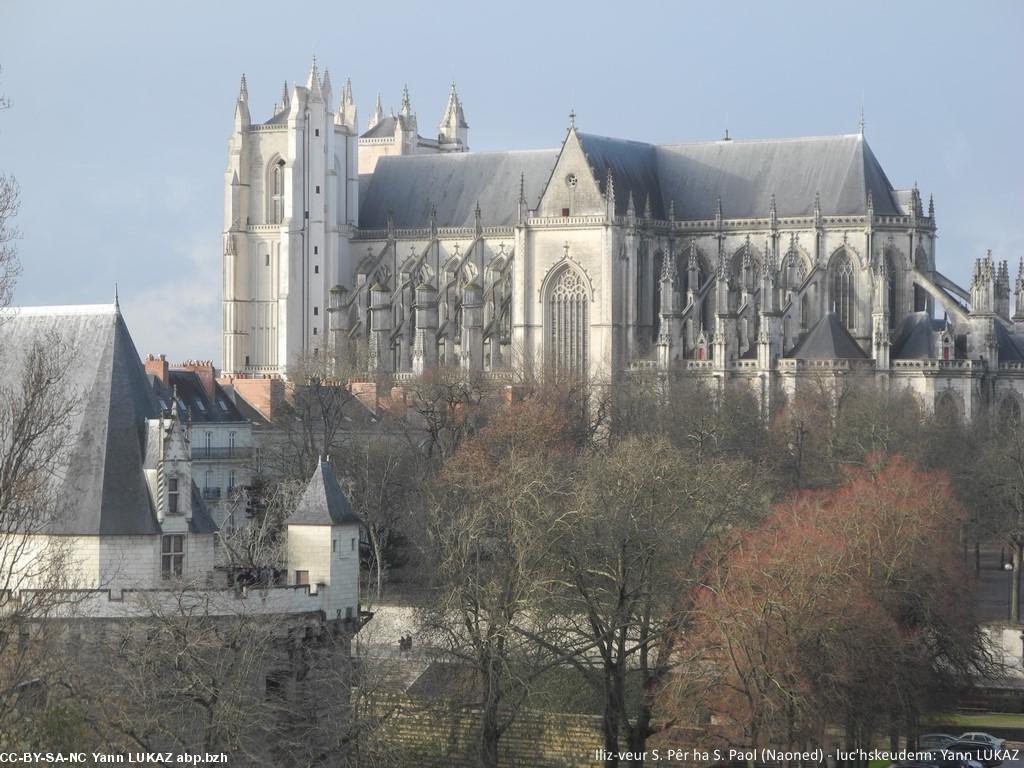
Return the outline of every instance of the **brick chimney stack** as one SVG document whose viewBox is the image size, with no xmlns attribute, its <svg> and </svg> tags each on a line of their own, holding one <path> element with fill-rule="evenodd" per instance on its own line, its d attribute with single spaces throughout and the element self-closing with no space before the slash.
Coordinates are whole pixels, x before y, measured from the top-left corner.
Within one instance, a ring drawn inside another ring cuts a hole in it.
<svg viewBox="0 0 1024 768">
<path fill-rule="evenodd" d="M 203 361 L 189 360 L 175 366 L 176 369 L 187 370 L 196 373 L 210 401 L 213 402 L 215 398 L 216 371 L 211 360 Z"/>
<path fill-rule="evenodd" d="M 160 354 L 159 357 L 149 354 L 144 362 L 146 375 L 155 375 L 160 381 L 163 387 L 169 387 L 169 365 L 164 354 Z"/>
</svg>

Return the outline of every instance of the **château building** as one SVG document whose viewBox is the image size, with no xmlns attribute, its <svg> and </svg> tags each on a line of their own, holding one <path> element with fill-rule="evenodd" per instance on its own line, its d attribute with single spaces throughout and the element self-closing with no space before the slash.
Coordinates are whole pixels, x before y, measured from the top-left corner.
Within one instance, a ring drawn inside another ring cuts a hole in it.
<svg viewBox="0 0 1024 768">
<path fill-rule="evenodd" d="M 50 485 L 34 504 L 39 510 L 28 527 L 7 525 L 0 539 L 0 556 L 8 572 L 4 606 L 53 588 L 52 577 L 39 563 L 60 562 L 62 591 L 77 596 L 62 609 L 75 617 L 115 619 L 149 613 L 155 600 L 173 605 L 180 591 L 201 595 L 214 613 L 232 617 L 244 614 L 314 616 L 343 628 L 359 628 L 359 522 L 328 463 L 321 460 L 285 526 L 284 556 L 276 579 L 261 578 L 260 589 L 247 593 L 217 555 L 219 529 L 202 490 L 207 456 L 192 449 L 198 431 L 191 428 L 190 409 L 199 407 L 200 392 L 173 388 L 169 392 L 149 378 L 118 307 L 114 305 L 9 308 L 0 311 L 0 385 L 17 392 L 41 348 L 55 357 L 47 363 L 62 371 L 60 402 L 54 402 L 54 413 L 68 412 L 51 426 L 47 439 L 60 441 L 59 449 L 47 443 L 32 448 L 52 451 Z"/>
<path fill-rule="evenodd" d="M 717 385 L 733 379 L 749 383 L 767 410 L 809 378 L 869 375 L 892 387 L 911 387 L 928 407 L 941 406 L 968 418 L 986 404 L 1019 415 L 1024 395 L 1024 274 L 1012 286 L 1008 265 L 987 255 L 976 260 L 971 286 L 961 287 L 936 270 L 937 225 L 934 202 L 914 187 L 894 188 L 861 132 L 837 136 L 656 145 L 589 134 L 577 129 L 574 115 L 559 147 L 550 150 L 469 152 L 468 125 L 454 84 L 435 136 L 422 137 L 407 89 L 398 115 L 385 115 L 380 104 L 361 135 L 351 88 L 346 82 L 336 109 L 330 77 L 313 64 L 304 84 L 290 88 L 265 122 L 252 121 L 245 77 L 237 97 L 225 181 L 223 367 L 234 377 L 281 374 L 304 357 L 325 358 L 342 369 L 403 378 L 439 366 L 456 366 L 500 377 L 515 369 L 608 378 L 639 370 L 700 376 Z"/>
</svg>

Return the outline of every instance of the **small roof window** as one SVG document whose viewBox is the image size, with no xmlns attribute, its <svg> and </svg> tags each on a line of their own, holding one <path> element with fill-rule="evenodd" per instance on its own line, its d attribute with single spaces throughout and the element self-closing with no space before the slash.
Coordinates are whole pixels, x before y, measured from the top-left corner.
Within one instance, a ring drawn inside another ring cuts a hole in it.
<svg viewBox="0 0 1024 768">
<path fill-rule="evenodd" d="M 226 403 L 223 399 L 218 399 L 218 404 L 221 410 L 222 411 L 226 413 L 228 412 L 228 407 Z"/>
<path fill-rule="evenodd" d="M 194 398 L 194 402 L 196 406 L 201 413 L 205 413 L 206 409 L 202 401 L 198 398 Z"/>
</svg>

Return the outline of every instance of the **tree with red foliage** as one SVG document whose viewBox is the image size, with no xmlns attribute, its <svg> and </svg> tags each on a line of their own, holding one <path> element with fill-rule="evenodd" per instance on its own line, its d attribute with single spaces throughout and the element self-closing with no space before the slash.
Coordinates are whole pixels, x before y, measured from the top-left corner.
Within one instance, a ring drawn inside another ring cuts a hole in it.
<svg viewBox="0 0 1024 768">
<path fill-rule="evenodd" d="M 963 514 L 947 478 L 940 472 L 925 472 L 907 459 L 871 456 L 864 467 L 846 470 L 845 483 L 833 490 L 805 491 L 777 507 L 760 528 L 737 536 L 717 553 L 716 563 L 697 596 L 696 622 L 685 634 L 680 652 L 696 660 L 667 693 L 675 712 L 682 709 L 684 695 L 699 691 L 704 714 L 720 725 L 723 740 L 744 745 L 823 743 L 828 725 L 845 725 L 848 746 L 864 745 L 876 732 L 913 733 L 921 714 L 941 706 L 970 676 L 991 664 L 984 640 L 971 614 L 969 587 L 956 552 L 956 536 Z"/>
</svg>

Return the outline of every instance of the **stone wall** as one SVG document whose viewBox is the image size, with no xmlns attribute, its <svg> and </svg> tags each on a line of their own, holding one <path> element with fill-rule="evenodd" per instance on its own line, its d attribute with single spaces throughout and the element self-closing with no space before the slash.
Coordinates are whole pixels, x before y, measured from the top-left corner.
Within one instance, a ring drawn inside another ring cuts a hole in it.
<svg viewBox="0 0 1024 768">
<path fill-rule="evenodd" d="M 374 715 L 384 718 L 378 737 L 366 750 L 383 760 L 388 759 L 402 765 L 415 765 L 421 768 L 476 768 L 480 729 L 479 710 L 440 700 L 423 700 L 406 696 L 377 694 L 366 705 Z M 578 768 L 601 765 L 595 754 L 603 745 L 600 716 L 540 712 L 523 709 L 499 740 L 500 765 L 504 768 Z"/>
</svg>

